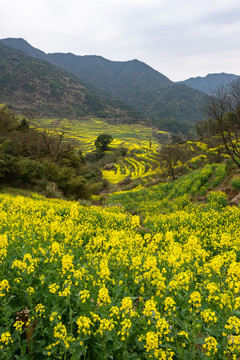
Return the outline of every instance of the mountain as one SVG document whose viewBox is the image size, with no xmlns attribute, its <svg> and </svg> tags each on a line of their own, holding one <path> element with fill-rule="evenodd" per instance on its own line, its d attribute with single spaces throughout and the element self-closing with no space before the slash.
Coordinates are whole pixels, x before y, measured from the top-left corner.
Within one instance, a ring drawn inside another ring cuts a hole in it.
<svg viewBox="0 0 240 360">
<path fill-rule="evenodd" d="M 144 114 L 146 116 L 154 119 L 173 118 L 179 121 L 188 121 L 195 122 L 204 118 L 204 110 L 207 99 L 206 95 L 185 85 L 172 82 L 165 76 L 139 60 L 133 60 L 124 62 L 108 60 L 100 56 L 91 55 L 79 56 L 69 53 L 66 54 L 60 53 L 47 54 L 33 47 L 22 39 L 10 39 L 0 40 L 5 44 L 12 47 L 17 48 L 29 54 L 42 60 L 46 60 L 61 67 L 77 76 L 79 78 L 99 88 L 103 94 L 107 94 L 112 97 L 128 103 L 128 104 Z"/>
<path fill-rule="evenodd" d="M 35 57 L 41 60 L 46 60 L 47 62 L 47 57 L 45 53 L 42 51 L 30 45 L 28 42 L 21 38 L 6 38 L 8 39 L 4 39 L 0 40 L 1 43 L 15 49 L 20 50 L 26 53 L 31 56 Z"/>
<path fill-rule="evenodd" d="M 71 54 L 64 54 L 57 53 L 48 55 L 48 60 L 70 71 L 79 77 L 105 91 L 111 96 L 125 101 L 148 117 L 155 118 L 174 118 L 180 121 L 188 120 L 189 121 L 197 121 L 203 117 L 203 110 L 206 99 L 205 95 L 198 91 L 194 91 L 190 88 L 184 85 L 175 84 L 166 77 L 139 60 L 134 60 L 123 62 L 111 61 L 99 56 L 78 56 Z"/>
<path fill-rule="evenodd" d="M 215 93 L 217 89 L 223 86 L 225 86 L 231 82 L 238 79 L 239 75 L 230 74 L 224 73 L 215 73 L 213 74 L 208 74 L 207 76 L 203 77 L 192 77 L 184 81 L 180 81 L 179 84 L 184 84 L 194 89 L 199 90 L 207 94 Z"/>
<path fill-rule="evenodd" d="M 0 43 L 0 103 L 4 103 L 12 105 L 13 109 L 19 112 L 32 113 L 40 117 L 77 117 L 89 115 L 96 116 L 107 116 L 113 118 L 119 118 L 123 121 L 126 120 L 133 121 L 143 117 L 129 106 L 120 102 L 97 95 L 92 86 L 89 86 L 72 74 L 67 72 L 63 69 L 46 61 L 43 61 Z"/>
</svg>

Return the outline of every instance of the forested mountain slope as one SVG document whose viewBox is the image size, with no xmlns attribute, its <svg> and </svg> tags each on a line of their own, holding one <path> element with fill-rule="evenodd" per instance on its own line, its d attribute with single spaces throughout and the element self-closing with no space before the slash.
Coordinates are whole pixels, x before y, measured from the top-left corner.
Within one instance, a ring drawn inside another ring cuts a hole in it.
<svg viewBox="0 0 240 360">
<path fill-rule="evenodd" d="M 179 84 L 184 84 L 197 90 L 199 90 L 207 94 L 210 94 L 216 91 L 219 87 L 224 86 L 228 84 L 233 81 L 237 80 L 239 77 L 238 75 L 223 73 L 216 73 L 212 74 L 208 74 L 207 76 L 203 77 L 197 76 L 199 77 L 192 77 L 184 81 L 180 81 Z"/>
<path fill-rule="evenodd" d="M 108 60 L 100 56 L 77 56 L 70 53 L 64 54 L 60 53 L 46 54 L 38 49 L 34 48 L 23 39 L 5 39 L 1 41 L 8 45 L 21 50 L 31 55 L 58 65 L 66 70 L 71 72 L 81 79 L 86 81 L 97 87 L 110 96 L 126 102 L 141 112 L 146 116 L 157 119 L 160 118 L 173 118 L 179 121 L 186 121 L 195 122 L 204 118 L 204 108 L 206 100 L 206 95 L 183 84 L 177 84 L 171 81 L 165 76 L 139 60 L 133 60 L 124 62 Z"/>
<path fill-rule="evenodd" d="M 94 91 L 93 87 L 87 85 L 72 74 L 67 72 L 59 67 L 25 54 L 21 51 L 16 50 L 0 43 L 0 103 L 5 103 L 12 106 L 16 111 L 24 113 L 28 112 L 41 117 L 70 117 L 93 116 L 101 116 L 113 118 L 120 118 L 122 122 L 123 120 L 135 121 L 143 116 L 134 110 L 129 105 L 99 95 Z"/>
</svg>

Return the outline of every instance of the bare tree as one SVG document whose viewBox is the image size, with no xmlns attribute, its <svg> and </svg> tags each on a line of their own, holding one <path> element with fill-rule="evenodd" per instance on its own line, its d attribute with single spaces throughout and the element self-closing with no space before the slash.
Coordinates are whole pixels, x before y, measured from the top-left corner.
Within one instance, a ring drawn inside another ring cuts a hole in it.
<svg viewBox="0 0 240 360">
<path fill-rule="evenodd" d="M 42 133 L 42 137 L 48 153 L 54 162 L 58 161 L 61 156 L 70 150 L 70 144 L 66 143 L 67 144 L 63 144 L 63 142 L 64 132 L 59 133 L 55 132 L 54 136 L 49 136 L 49 132 L 45 131 L 43 132 Z"/>
<path fill-rule="evenodd" d="M 166 171 L 169 177 L 173 180 L 174 180 L 179 172 L 181 173 L 182 167 L 185 162 L 187 159 L 187 152 L 178 144 L 174 144 L 176 145 L 167 145 L 162 147 L 159 153 L 159 160 L 163 171 Z"/>
<path fill-rule="evenodd" d="M 240 168 L 240 79 L 225 87 L 220 88 L 217 92 L 209 97 L 208 107 L 210 115 L 213 121 L 213 125 L 212 130 L 214 130 L 216 135 L 218 135 L 220 140 L 224 144 L 226 151 L 236 165 Z"/>
</svg>

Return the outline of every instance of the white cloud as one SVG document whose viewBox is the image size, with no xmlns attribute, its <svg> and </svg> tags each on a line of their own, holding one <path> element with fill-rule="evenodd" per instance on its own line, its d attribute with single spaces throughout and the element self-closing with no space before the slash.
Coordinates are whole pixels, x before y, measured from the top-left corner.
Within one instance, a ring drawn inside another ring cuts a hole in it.
<svg viewBox="0 0 240 360">
<path fill-rule="evenodd" d="M 0 22 L 0 37 L 23 37 L 33 45 L 46 52 L 72 52 L 80 55 L 91 54 L 97 54 L 113 60 L 126 60 L 136 58 L 143 61 L 174 80 L 178 80 L 205 73 L 222 71 L 240 74 L 240 67 L 238 63 L 240 43 L 240 9 L 239 0 L 177 0 L 90 0 L 86 1 L 72 0 L 9 0 L 1 3 Z"/>
</svg>

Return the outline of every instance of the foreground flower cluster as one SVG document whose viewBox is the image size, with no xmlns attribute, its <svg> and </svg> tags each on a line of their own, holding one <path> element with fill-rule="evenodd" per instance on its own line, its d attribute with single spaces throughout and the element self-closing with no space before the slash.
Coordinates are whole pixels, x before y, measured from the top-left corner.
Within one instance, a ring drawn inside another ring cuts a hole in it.
<svg viewBox="0 0 240 360">
<path fill-rule="evenodd" d="M 29 198 L 18 196 L 0 195 L 0 277 L 0 359 L 104 359 L 238 359 L 240 355 L 240 265 L 239 260 L 240 238 L 240 209 L 236 207 L 215 208 L 211 203 L 203 208 L 195 206 L 169 213 L 149 215 L 146 219 L 147 226 L 152 227 L 152 232 L 141 233 L 140 217 L 127 214 L 119 207 L 85 207 L 76 202 L 67 202 L 59 200 L 49 200 L 36 196 Z"/>
</svg>

